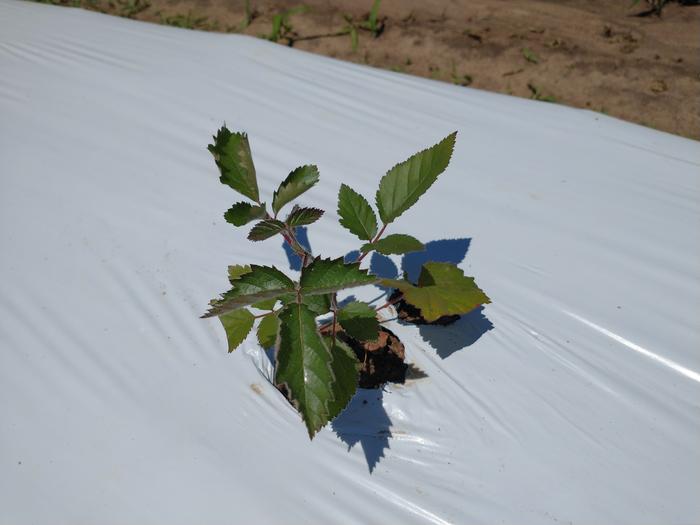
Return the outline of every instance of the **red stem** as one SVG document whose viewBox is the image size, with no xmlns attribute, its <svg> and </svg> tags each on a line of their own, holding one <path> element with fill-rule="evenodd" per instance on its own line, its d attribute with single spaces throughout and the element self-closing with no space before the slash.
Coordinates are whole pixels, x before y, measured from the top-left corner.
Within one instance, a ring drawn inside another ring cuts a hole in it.
<svg viewBox="0 0 700 525">
<path fill-rule="evenodd" d="M 370 242 L 370 244 L 376 242 L 381 236 L 384 232 L 388 225 L 384 224 L 378 233 Z M 361 262 L 370 252 L 368 251 L 359 256 L 356 262 Z"/>
<path fill-rule="evenodd" d="M 375 309 L 375 311 L 378 311 L 388 307 L 398 302 L 402 299 L 403 299 L 403 294 L 401 293 L 395 298 L 390 301 L 387 302 L 383 305 Z"/>
</svg>

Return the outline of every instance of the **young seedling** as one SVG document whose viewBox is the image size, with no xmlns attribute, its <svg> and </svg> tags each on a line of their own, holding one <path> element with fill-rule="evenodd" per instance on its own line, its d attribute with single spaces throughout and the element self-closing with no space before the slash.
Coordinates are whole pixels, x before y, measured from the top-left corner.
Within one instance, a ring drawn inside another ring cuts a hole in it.
<svg viewBox="0 0 700 525">
<path fill-rule="evenodd" d="M 284 215 L 283 210 L 318 182 L 320 173 L 315 165 L 305 165 L 292 170 L 273 194 L 270 208 L 261 198 L 248 137 L 244 132 L 233 133 L 223 126 L 208 147 L 220 171 L 220 181 L 248 199 L 234 204 L 224 215 L 226 221 L 239 227 L 255 222 L 247 237 L 256 242 L 279 236 L 302 260 L 300 276 L 294 279 L 273 266 L 245 265 L 230 266 L 227 273 L 232 288 L 210 303 L 210 308 L 203 317 L 218 317 L 224 327 L 230 353 L 244 341 L 258 319 L 257 339 L 264 348 L 275 347 L 274 382 L 300 414 L 311 438 L 346 407 L 358 388 L 359 360 L 348 342 L 369 345 L 383 337 L 376 311 L 402 300 L 419 312 L 427 323 L 444 317 L 464 314 L 490 301 L 481 289 L 454 264 L 434 262 L 424 264 L 416 283 L 401 279 L 383 279 L 362 268 L 361 263 L 369 253 L 398 254 L 424 250 L 424 245 L 411 235 L 396 233 L 385 235 L 387 229 L 425 193 L 448 166 L 456 140 L 456 131 L 435 145 L 414 155 L 390 169 L 381 180 L 375 196 L 377 214 L 365 197 L 343 183 L 338 194 L 338 212 L 340 224 L 360 240 L 359 254 L 354 262 L 346 262 L 343 257 L 327 258 L 312 255 L 297 237 L 297 228 L 317 222 L 325 212 L 319 208 L 295 205 Z M 353 301 L 340 308 L 337 293 L 345 289 L 378 284 L 395 290 L 390 301 L 378 308 L 361 301 Z M 256 315 L 250 308 L 263 312 Z"/>
<path fill-rule="evenodd" d="M 263 35 L 264 38 L 273 42 L 277 42 L 282 39 L 287 40 L 287 45 L 292 46 L 296 38 L 296 34 L 291 23 L 290 18 L 292 15 L 306 13 L 309 7 L 302 5 L 278 13 L 273 16 L 271 32 L 267 35 Z"/>
<path fill-rule="evenodd" d="M 245 0 L 244 5 L 244 17 L 238 29 L 242 31 L 249 27 L 252 22 L 257 15 L 257 11 L 253 8 L 251 4 L 251 0 Z"/>
<path fill-rule="evenodd" d="M 374 0 L 373 4 L 367 19 L 365 26 L 372 34 L 376 38 L 380 34 L 383 29 L 383 22 L 378 17 L 381 0 Z"/>
<path fill-rule="evenodd" d="M 544 95 L 539 87 L 532 83 L 528 83 L 527 86 L 531 93 L 530 99 L 546 102 L 555 103 L 557 102 L 555 97 L 551 95 Z"/>
<path fill-rule="evenodd" d="M 359 30 L 364 30 L 370 32 L 375 39 L 384 31 L 385 19 L 379 19 L 379 8 L 382 0 L 374 0 L 373 4 L 365 20 L 356 21 L 351 15 L 344 14 L 343 16 L 347 24 L 343 30 L 338 34 L 346 34 L 350 35 L 352 52 L 356 52 L 359 44 Z"/>
<path fill-rule="evenodd" d="M 539 58 L 533 51 L 528 48 L 522 48 L 522 54 L 525 59 L 529 62 L 536 64 L 540 63 L 539 62 Z"/>
<path fill-rule="evenodd" d="M 165 16 L 161 15 L 161 24 L 168 25 L 175 27 L 187 29 L 207 28 L 207 23 L 208 17 L 197 17 L 191 10 L 184 14 L 177 14 L 169 16 Z"/>
</svg>

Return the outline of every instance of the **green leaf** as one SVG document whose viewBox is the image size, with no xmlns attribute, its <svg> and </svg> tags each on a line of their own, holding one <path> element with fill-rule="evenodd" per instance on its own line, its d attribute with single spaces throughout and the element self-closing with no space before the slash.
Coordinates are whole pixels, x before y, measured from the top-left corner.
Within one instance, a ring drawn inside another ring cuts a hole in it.
<svg viewBox="0 0 700 525">
<path fill-rule="evenodd" d="M 412 156 L 407 160 L 393 167 L 381 180 L 376 196 L 376 203 L 380 217 L 384 224 L 389 224 L 417 202 L 420 196 L 434 183 L 437 178 L 448 166 L 454 147 L 457 132 L 454 132 L 437 144 Z"/>
<path fill-rule="evenodd" d="M 214 300 L 210 303 L 211 309 L 201 317 L 206 318 L 220 315 L 227 312 L 262 301 L 278 297 L 295 291 L 295 283 L 285 275 L 274 267 L 251 265 L 251 271 L 232 281 L 233 288 L 222 295 L 220 299 Z"/>
<path fill-rule="evenodd" d="M 366 303 L 355 301 L 348 304 L 338 311 L 337 317 L 340 324 L 347 334 L 352 337 L 361 341 L 373 341 L 377 339 L 379 334 L 379 323 L 377 317 L 376 311 Z"/>
<path fill-rule="evenodd" d="M 302 302 L 309 307 L 309 309 L 317 315 L 322 315 L 328 313 L 330 309 L 331 302 L 329 294 L 321 294 L 317 295 L 308 295 L 302 297 Z"/>
<path fill-rule="evenodd" d="M 260 344 L 263 348 L 271 348 L 275 346 L 279 327 L 279 320 L 276 314 L 271 314 L 262 318 L 257 330 L 257 337 Z"/>
<path fill-rule="evenodd" d="M 331 298 L 331 294 L 322 294 L 318 295 L 305 295 L 301 297 L 301 302 L 308 306 L 310 310 L 318 316 L 330 312 Z M 290 304 L 297 301 L 297 294 L 290 294 L 280 298 L 284 306 L 285 305 Z"/>
<path fill-rule="evenodd" d="M 324 211 L 316 208 L 303 208 L 295 207 L 285 221 L 288 226 L 295 227 L 312 224 L 318 220 L 324 213 Z"/>
<path fill-rule="evenodd" d="M 287 177 L 280 185 L 277 191 L 274 192 L 272 206 L 273 211 L 276 215 L 283 206 L 293 200 L 316 184 L 319 179 L 319 173 L 318 168 L 314 165 L 307 165 L 296 168 Z"/>
<path fill-rule="evenodd" d="M 377 19 L 381 0 L 375 0 L 370 11 L 368 19 L 369 28 L 372 32 L 376 33 L 377 29 Z"/>
<path fill-rule="evenodd" d="M 367 200 L 360 194 L 355 191 L 345 184 L 341 184 L 338 196 L 338 214 L 340 218 L 340 224 L 362 240 L 372 240 L 377 232 L 377 220 L 375 214 Z"/>
<path fill-rule="evenodd" d="M 253 326 L 254 322 L 254 317 L 251 312 L 246 309 L 237 309 L 221 315 L 220 314 L 219 319 L 223 326 L 226 332 L 228 343 L 228 353 L 233 352 L 246 338 Z"/>
<path fill-rule="evenodd" d="M 251 272 L 251 267 L 248 265 L 232 265 L 228 267 L 229 281 L 233 284 L 236 279 L 245 274 Z M 271 299 L 251 304 L 255 308 L 263 310 L 272 310 L 277 302 L 277 298 L 273 298 Z"/>
<path fill-rule="evenodd" d="M 335 379 L 332 385 L 333 395 L 333 400 L 329 401 L 328 407 L 329 413 L 329 420 L 331 420 L 342 412 L 347 406 L 357 390 L 359 379 L 359 374 L 360 364 L 354 352 L 348 345 L 336 338 L 334 343 L 331 337 L 324 337 L 327 346 L 330 350 L 333 356 L 333 360 L 331 365 Z"/>
<path fill-rule="evenodd" d="M 225 126 L 223 126 L 213 138 L 215 143 L 208 145 L 208 149 L 213 155 L 221 174 L 220 181 L 238 192 L 254 201 L 259 203 L 259 192 L 257 184 L 255 168 L 253 162 L 247 135 L 243 133 L 231 133 Z"/>
<path fill-rule="evenodd" d="M 539 63 L 539 59 L 538 57 L 534 52 L 527 48 L 522 48 L 522 53 L 524 58 L 528 61 L 535 64 Z"/>
<path fill-rule="evenodd" d="M 278 299 L 277 298 L 273 298 L 268 300 L 257 302 L 251 305 L 255 308 L 262 310 L 273 310 L 276 303 L 277 303 Z"/>
<path fill-rule="evenodd" d="M 422 251 L 426 248 L 422 243 L 410 235 L 402 234 L 391 234 L 373 243 L 367 243 L 360 248 L 363 253 L 368 252 L 373 250 L 385 255 L 396 254 L 403 254 L 418 251 Z"/>
<path fill-rule="evenodd" d="M 285 226 L 283 222 L 273 219 L 267 219 L 259 222 L 252 228 L 248 235 L 248 239 L 252 241 L 261 241 L 270 238 L 284 230 Z"/>
<path fill-rule="evenodd" d="M 329 404 L 333 399 L 333 389 L 334 375 L 331 367 L 332 355 L 318 331 L 314 314 L 305 304 L 293 303 L 286 306 L 279 314 L 280 325 L 276 358 L 275 383 L 286 388 L 289 400 L 301 415 L 307 428 L 310 438 L 330 420 Z"/>
<path fill-rule="evenodd" d="M 417 286 L 422 287 L 440 285 L 451 285 L 464 279 L 471 279 L 464 276 L 463 271 L 455 265 L 450 263 L 428 262 L 421 267 L 421 272 L 419 276 Z"/>
<path fill-rule="evenodd" d="M 386 279 L 381 282 L 384 286 L 398 288 L 404 295 L 404 301 L 420 309 L 422 315 L 429 323 L 445 315 L 459 315 L 464 314 L 483 304 L 487 304 L 491 302 L 488 297 L 475 283 L 474 278 L 464 276 L 463 271 L 452 264 L 448 263 L 429 262 L 424 264 L 419 278 L 418 287 L 406 281 Z"/>
<path fill-rule="evenodd" d="M 238 202 L 231 207 L 224 215 L 226 221 L 236 226 L 242 226 L 254 220 L 264 217 L 266 212 L 264 203 L 260 205 L 252 205 L 246 202 Z"/>
<path fill-rule="evenodd" d="M 229 280 L 233 285 L 233 281 L 239 279 L 243 275 L 251 272 L 251 267 L 248 265 L 228 265 L 228 272 Z"/>
<path fill-rule="evenodd" d="M 350 26 L 349 31 L 350 36 L 351 40 L 351 48 L 353 52 L 356 52 L 358 48 L 359 42 L 357 28 L 353 26 Z"/>
<path fill-rule="evenodd" d="M 379 278 L 367 274 L 367 270 L 359 269 L 359 263 L 345 264 L 342 257 L 334 260 L 316 258 L 310 265 L 302 269 L 300 283 L 302 294 L 307 295 L 325 294 L 335 292 L 342 289 L 377 283 Z"/>
</svg>

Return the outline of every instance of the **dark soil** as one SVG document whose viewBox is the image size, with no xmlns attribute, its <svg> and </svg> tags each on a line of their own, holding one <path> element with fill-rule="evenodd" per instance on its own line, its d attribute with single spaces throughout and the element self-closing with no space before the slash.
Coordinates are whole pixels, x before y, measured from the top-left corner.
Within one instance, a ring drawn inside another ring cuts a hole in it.
<svg viewBox="0 0 700 525">
<path fill-rule="evenodd" d="M 352 348 L 362 365 L 360 371 L 359 388 L 374 389 L 380 388 L 387 382 L 403 384 L 405 382 L 408 365 L 404 362 L 405 355 L 404 346 L 395 334 L 384 327 L 380 327 L 379 338 L 374 342 L 361 342 L 348 336 L 342 332 L 338 332 L 338 337 Z"/>
</svg>

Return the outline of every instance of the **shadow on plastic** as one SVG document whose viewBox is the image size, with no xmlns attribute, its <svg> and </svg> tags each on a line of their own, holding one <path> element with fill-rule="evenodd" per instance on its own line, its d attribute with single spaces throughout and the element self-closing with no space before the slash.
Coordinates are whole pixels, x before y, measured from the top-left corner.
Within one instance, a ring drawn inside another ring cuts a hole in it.
<svg viewBox="0 0 700 525">
<path fill-rule="evenodd" d="M 347 446 L 349 452 L 357 443 L 361 445 L 369 471 L 373 472 L 380 459 L 384 456 L 384 451 L 389 448 L 389 440 L 392 436 L 391 431 L 392 423 L 383 405 L 383 391 L 379 389 L 359 389 L 344 411 L 331 422 L 332 429 Z"/>
</svg>

